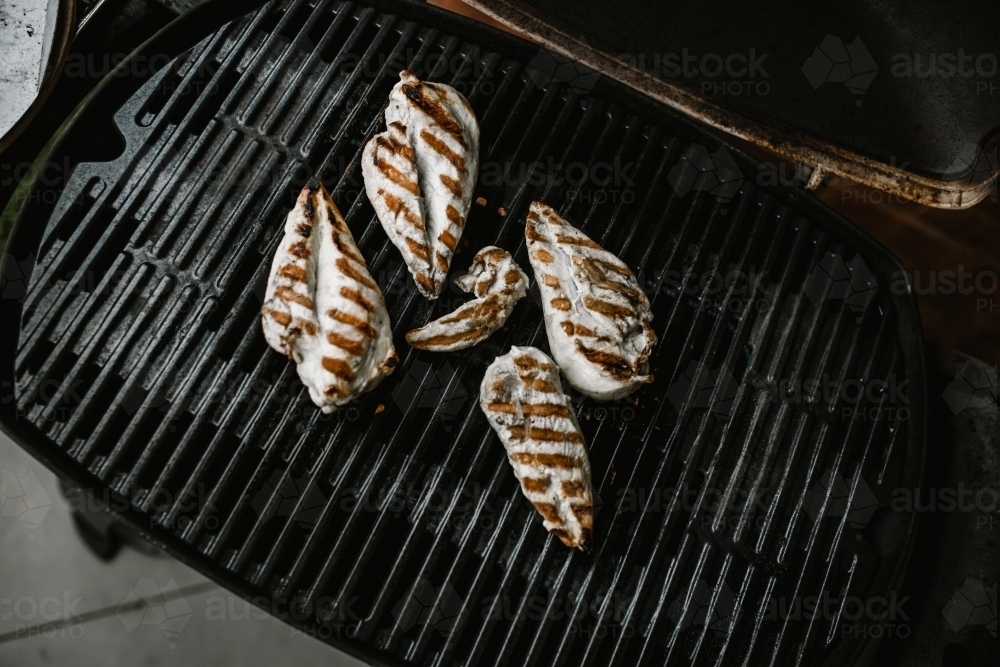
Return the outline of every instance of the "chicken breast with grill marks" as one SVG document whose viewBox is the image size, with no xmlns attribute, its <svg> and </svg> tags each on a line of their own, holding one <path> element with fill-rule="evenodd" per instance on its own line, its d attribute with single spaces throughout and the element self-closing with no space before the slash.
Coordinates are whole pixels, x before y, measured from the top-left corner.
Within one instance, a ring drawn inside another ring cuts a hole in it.
<svg viewBox="0 0 1000 667">
<path fill-rule="evenodd" d="M 621 260 L 564 220 L 551 208 L 539 202 L 533 202 L 530 207 L 525 230 L 530 260 L 540 292 L 547 335 L 552 354 L 569 383 L 587 396 L 604 400 L 621 398 L 654 379 L 649 370 L 649 358 L 658 339 L 651 326 L 652 316 L 649 302 L 629 268 Z"/>
<path fill-rule="evenodd" d="M 464 291 L 474 293 L 477 298 L 464 304 L 452 313 L 411 331 L 405 337 L 414 348 L 436 351 L 452 351 L 470 347 L 487 338 L 500 328 L 506 321 L 518 300 L 525 296 L 528 285 L 528 278 L 507 251 L 494 246 L 488 246 L 477 253 L 468 273 L 455 279 L 455 284 Z"/>
<path fill-rule="evenodd" d="M 593 531 L 593 497 L 590 464 L 583 436 L 569 399 L 561 391 L 558 367 L 547 355 L 534 347 L 512 347 L 508 354 L 498 357 L 487 369 L 480 390 L 480 404 L 489 422 L 505 446 L 508 458 L 524 494 L 542 516 L 545 528 L 569 547 L 588 551 Z"/>
<path fill-rule="evenodd" d="M 284 234 L 273 260 L 262 309 L 262 325 L 265 338 L 270 346 L 296 362 L 299 377 L 308 389 L 312 401 L 325 413 L 329 413 L 357 396 L 374 388 L 397 364 L 389 318 L 382 293 L 371 277 L 346 223 L 322 184 L 313 181 L 301 191 L 295 206 L 286 219 Z"/>
<path fill-rule="evenodd" d="M 386 233 L 401 252 L 420 292 L 429 299 L 436 299 L 442 290 L 452 257 L 460 239 L 470 207 L 478 169 L 479 129 L 473 110 L 461 94 L 445 84 L 423 82 L 410 72 L 404 70 L 391 93 L 385 115 L 387 130 L 373 137 L 362 153 L 362 170 L 366 192 Z"/>
</svg>

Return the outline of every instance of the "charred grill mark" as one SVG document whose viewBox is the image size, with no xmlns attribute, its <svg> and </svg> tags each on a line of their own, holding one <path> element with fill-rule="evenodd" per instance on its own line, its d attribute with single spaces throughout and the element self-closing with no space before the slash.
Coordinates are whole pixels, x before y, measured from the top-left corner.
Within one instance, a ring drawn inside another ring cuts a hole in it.
<svg viewBox="0 0 1000 667">
<path fill-rule="evenodd" d="M 440 174 L 439 178 L 443 185 L 457 198 L 461 198 L 463 195 L 463 189 L 460 181 L 445 174 Z"/>
<path fill-rule="evenodd" d="M 604 251 L 602 247 L 591 239 L 584 237 L 577 237 L 560 234 L 556 234 L 556 242 L 569 245 L 574 245 Z"/>
<path fill-rule="evenodd" d="M 626 307 L 617 305 L 598 299 L 591 297 L 584 297 L 583 302 L 584 306 L 591 310 L 605 315 L 610 317 L 627 318 L 633 315 L 633 311 Z"/>
<path fill-rule="evenodd" d="M 295 232 L 306 239 L 310 236 L 312 229 L 311 225 L 304 223 L 299 223 L 295 228 Z"/>
<path fill-rule="evenodd" d="M 530 427 L 528 434 L 531 439 L 539 441 L 579 443 L 583 444 L 583 439 L 581 435 L 574 431 L 566 432 L 540 427 Z"/>
<path fill-rule="evenodd" d="M 300 259 L 307 259 L 310 257 L 311 253 L 310 249 L 304 241 L 298 241 L 289 246 L 289 253 L 294 256 Z"/>
<path fill-rule="evenodd" d="M 359 357 L 364 355 L 366 347 L 363 341 L 356 340 L 342 335 L 336 332 L 331 331 L 327 333 L 327 340 L 330 344 L 342 349 L 352 355 Z"/>
<path fill-rule="evenodd" d="M 489 403 L 487 407 L 490 411 L 502 413 L 513 414 L 516 412 L 516 407 L 514 402 L 510 401 L 494 401 Z"/>
<path fill-rule="evenodd" d="M 364 258 L 359 255 L 350 245 L 345 243 L 340 233 L 339 234 L 335 228 L 332 236 L 332 240 L 339 251 L 344 255 L 356 263 L 365 266 Z"/>
<path fill-rule="evenodd" d="M 553 263 L 554 259 L 551 253 L 541 247 L 535 251 L 535 257 L 540 261 L 547 263 Z"/>
<path fill-rule="evenodd" d="M 521 276 L 520 272 L 516 269 L 511 268 L 507 271 L 504 276 L 504 281 L 506 285 L 515 285 L 521 280 Z"/>
<path fill-rule="evenodd" d="M 529 404 L 527 403 L 522 405 L 522 410 L 524 414 L 532 416 L 547 417 L 554 417 L 569 418 L 570 414 L 569 408 L 565 405 L 559 404 L 544 403 L 538 404 Z"/>
<path fill-rule="evenodd" d="M 448 259 L 440 252 L 435 252 L 435 259 L 439 268 L 445 273 L 448 271 L 449 267 Z"/>
<path fill-rule="evenodd" d="M 431 133 L 426 129 L 422 129 L 419 136 L 426 142 L 429 147 L 443 157 L 449 162 L 456 167 L 459 172 L 464 174 L 466 171 L 466 164 L 463 156 L 455 152 L 443 141 Z"/>
<path fill-rule="evenodd" d="M 414 276 L 417 283 L 419 284 L 429 291 L 437 291 L 437 286 L 433 280 L 427 275 L 423 273 L 419 273 Z M 425 254 L 426 256 L 426 249 Z"/>
<path fill-rule="evenodd" d="M 284 327 L 286 327 L 291 323 L 292 319 L 291 315 L 285 312 L 272 309 L 268 309 L 264 311 L 266 315 L 272 318 L 275 322 Z"/>
<path fill-rule="evenodd" d="M 439 242 L 440 241 L 447 247 L 452 251 L 454 251 L 457 245 L 457 240 L 453 234 L 449 230 L 445 229 L 441 233 L 438 237 Z"/>
<path fill-rule="evenodd" d="M 308 335 L 313 336 L 318 333 L 318 327 L 312 321 L 300 319 L 294 320 L 294 324 L 304 330 Z"/>
<path fill-rule="evenodd" d="M 558 297 L 551 300 L 550 303 L 552 307 L 558 310 L 565 311 L 569 311 L 571 308 L 571 302 L 566 298 L 562 297 Z"/>
<path fill-rule="evenodd" d="M 577 546 L 568 532 L 564 529 L 558 527 L 549 528 L 549 533 L 556 537 L 565 545 L 569 547 Z"/>
<path fill-rule="evenodd" d="M 345 381 L 350 382 L 354 377 L 354 373 L 350 366 L 346 361 L 329 357 L 322 357 L 322 367 L 328 372 Z"/>
<path fill-rule="evenodd" d="M 586 487 L 581 481 L 575 480 L 563 480 L 561 483 L 561 492 L 563 497 L 572 498 L 584 498 L 586 491 Z"/>
<path fill-rule="evenodd" d="M 343 285 L 340 289 L 340 295 L 349 300 L 357 304 L 367 311 L 370 312 L 374 311 L 375 307 L 371 302 L 362 295 L 360 291 Z"/>
<path fill-rule="evenodd" d="M 580 342 L 576 340 L 576 347 L 585 358 L 592 363 L 601 367 L 613 377 L 619 379 L 626 379 L 634 375 L 634 371 L 627 361 L 620 356 L 607 352 L 587 347 Z"/>
<path fill-rule="evenodd" d="M 275 288 L 275 296 L 283 301 L 295 303 L 311 310 L 314 309 L 314 303 L 310 298 L 297 292 L 286 286 L 279 286 Z"/>
<path fill-rule="evenodd" d="M 333 308 L 327 311 L 327 316 L 336 321 L 353 327 L 369 338 L 374 338 L 376 335 L 376 331 L 366 319 L 350 314 L 338 309 Z"/>
<path fill-rule="evenodd" d="M 543 283 L 547 286 L 557 288 L 561 287 L 559 281 L 557 277 L 546 273 L 543 277 Z"/>
<path fill-rule="evenodd" d="M 293 264 L 287 264 L 282 266 L 278 270 L 278 275 L 287 278 L 297 281 L 302 282 L 307 282 L 307 273 L 304 268 Z"/>
<path fill-rule="evenodd" d="M 532 503 L 536 509 L 543 517 L 548 522 L 556 524 L 562 524 L 563 522 L 554 504 L 545 502 L 536 501 Z"/>
<path fill-rule="evenodd" d="M 335 263 L 336 267 L 346 276 L 359 283 L 373 290 L 378 290 L 377 284 L 363 271 L 359 271 L 355 265 L 343 258 L 338 258 Z"/>
<path fill-rule="evenodd" d="M 390 132 L 376 135 L 375 140 L 377 146 L 384 149 L 391 154 L 398 155 L 410 162 L 414 162 L 414 155 L 412 147 Z M 393 123 L 394 128 L 405 137 L 405 127 L 398 123 Z"/>
<path fill-rule="evenodd" d="M 419 109 L 427 115 L 458 142 L 462 148 L 468 148 L 462 128 L 444 107 L 435 100 L 424 94 L 425 84 L 421 83 L 403 84 L 402 89 L 407 98 Z"/>
<path fill-rule="evenodd" d="M 515 365 L 522 374 L 529 370 L 531 370 L 539 368 L 539 363 L 532 357 L 528 355 L 523 355 L 514 359 Z"/>
<path fill-rule="evenodd" d="M 556 393 L 559 389 L 550 382 L 541 378 L 537 378 L 530 382 L 530 388 L 543 393 Z"/>
<path fill-rule="evenodd" d="M 424 224 L 421 218 L 416 214 L 398 197 L 391 193 L 383 193 L 384 202 L 389 209 L 396 217 L 402 216 L 403 219 L 421 231 L 425 230 Z"/>
<path fill-rule="evenodd" d="M 446 216 L 451 223 L 454 224 L 460 228 L 464 228 L 465 221 L 459 211 L 450 204 L 446 205 Z"/>
<path fill-rule="evenodd" d="M 486 304 L 475 304 L 475 302 L 470 302 L 464 305 L 453 313 L 438 320 L 443 323 L 455 323 L 471 319 L 480 319 L 485 312 L 483 308 Z"/>
<path fill-rule="evenodd" d="M 427 246 L 414 239 L 406 236 L 405 241 L 410 251 L 417 257 L 425 262 L 429 261 L 429 255 Z"/>
<path fill-rule="evenodd" d="M 559 323 L 566 335 L 570 336 L 574 335 L 575 327 L 573 323 L 569 321 L 563 321 Z"/>
<path fill-rule="evenodd" d="M 549 487 L 550 483 L 548 478 L 532 478 L 526 477 L 522 479 L 521 483 L 524 490 L 531 493 L 544 493 Z"/>
<path fill-rule="evenodd" d="M 529 213 L 528 220 L 528 224 L 526 225 L 525 234 L 527 239 L 533 241 L 540 241 L 544 240 L 542 235 L 538 231 L 535 225 L 538 221 L 537 217 L 533 213 Z"/>
<path fill-rule="evenodd" d="M 433 346 L 443 346 L 470 339 L 474 339 L 481 335 L 480 331 L 476 330 L 470 330 L 451 334 L 442 334 L 425 338 L 411 337 L 410 333 L 407 334 L 407 341 L 414 347 L 418 349 L 423 349 Z"/>
<path fill-rule="evenodd" d="M 417 182 L 409 180 L 403 173 L 383 159 L 376 155 L 374 159 L 375 166 L 391 181 L 414 195 L 419 196 L 419 187 Z"/>
<path fill-rule="evenodd" d="M 563 454 L 545 453 L 516 452 L 510 455 L 511 460 L 515 463 L 535 467 L 565 469 L 572 469 L 578 465 L 578 460 L 572 457 Z"/>
<path fill-rule="evenodd" d="M 618 263 L 599 259 L 593 260 L 606 270 L 609 270 L 624 277 L 632 277 L 633 275 L 630 269 L 626 266 Z"/>
</svg>

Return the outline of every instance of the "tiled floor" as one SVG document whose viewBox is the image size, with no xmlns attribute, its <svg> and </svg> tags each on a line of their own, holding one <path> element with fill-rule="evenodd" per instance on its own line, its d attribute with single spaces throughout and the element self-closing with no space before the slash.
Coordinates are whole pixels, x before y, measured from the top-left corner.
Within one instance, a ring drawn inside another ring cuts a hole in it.
<svg viewBox="0 0 1000 667">
<path fill-rule="evenodd" d="M 107 564 L 87 551 L 72 525 L 67 504 L 52 473 L 0 433 L 0 473 L 3 477 L 0 498 L 0 667 L 57 664 L 87 666 L 305 665 L 344 667 L 364 664 L 257 610 L 171 557 L 148 555 L 125 547 Z"/>
</svg>

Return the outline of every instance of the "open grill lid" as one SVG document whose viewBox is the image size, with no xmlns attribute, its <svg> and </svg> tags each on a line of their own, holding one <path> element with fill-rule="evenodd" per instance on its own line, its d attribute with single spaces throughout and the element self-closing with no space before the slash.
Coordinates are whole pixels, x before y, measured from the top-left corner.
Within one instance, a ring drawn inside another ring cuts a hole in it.
<svg viewBox="0 0 1000 667">
<path fill-rule="evenodd" d="M 314 636 L 377 664 L 454 665 L 744 664 L 853 665 L 883 620 L 840 616 L 841 605 L 889 598 L 898 584 L 915 532 L 915 513 L 890 508 L 892 489 L 920 487 L 925 449 L 925 385 L 919 317 L 901 266 L 888 252 L 799 187 L 758 185 L 755 162 L 686 118 L 612 80 L 600 79 L 586 94 L 561 81 L 540 82 L 527 68 L 538 47 L 427 6 L 384 0 L 356 3 L 294 0 L 269 4 L 230 21 L 233 3 L 211 2 L 180 19 L 135 55 L 168 54 L 169 64 L 154 73 L 124 64 L 87 102 L 52 152 L 73 174 L 62 193 L 40 180 L 29 194 L 3 260 L 0 424 L 24 447 L 73 482 L 114 503 L 122 519 L 196 569 Z M 481 168 L 474 207 L 453 266 L 463 269 L 483 245 L 499 245 L 527 268 L 523 220 L 532 199 L 545 201 L 628 264 L 649 294 L 660 343 L 651 364 L 657 380 L 630 398 L 603 404 L 571 392 L 589 447 L 597 494 L 593 553 L 569 550 L 541 528 L 475 398 L 484 369 L 514 344 L 547 348 L 540 306 L 535 297 L 521 299 L 505 328 L 480 345 L 451 355 L 420 352 L 405 345 L 404 334 L 468 297 L 450 292 L 434 303 L 420 297 L 362 191 L 360 149 L 379 128 L 387 94 L 404 66 L 427 80 L 447 82 L 466 94 L 482 127 Z M 322 179 L 341 209 L 386 299 L 401 360 L 395 373 L 347 408 L 325 417 L 311 404 L 290 362 L 266 346 L 259 326 L 260 298 L 286 213 L 310 176 Z M 825 601 L 819 617 L 802 611 L 808 599 Z"/>
<path fill-rule="evenodd" d="M 470 4 L 541 42 L 560 61 L 564 56 L 621 81 L 697 119 L 765 147 L 813 169 L 812 185 L 818 185 L 825 173 L 834 173 L 933 207 L 958 208 L 969 207 L 991 194 L 996 200 L 997 148 L 1000 137 L 1000 3 L 941 2 L 820 3 L 668 2 L 581 0 L 468 0 Z M 566 66 L 556 76 L 587 86 L 585 73 Z"/>
</svg>

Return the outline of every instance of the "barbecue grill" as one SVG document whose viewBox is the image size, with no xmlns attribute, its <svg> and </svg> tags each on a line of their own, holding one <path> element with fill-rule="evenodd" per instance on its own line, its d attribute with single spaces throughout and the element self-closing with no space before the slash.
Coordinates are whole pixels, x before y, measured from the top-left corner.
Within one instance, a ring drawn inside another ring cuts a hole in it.
<svg viewBox="0 0 1000 667">
<path fill-rule="evenodd" d="M 37 458 L 91 493 L 114 501 L 119 518 L 174 556 L 313 636 L 376 665 L 853 664 L 887 620 L 854 614 L 856 606 L 894 599 L 915 534 L 915 513 L 889 510 L 890 489 L 921 487 L 925 453 L 925 379 L 921 330 L 914 298 L 898 286 L 903 267 L 887 251 L 797 185 L 759 185 L 757 163 L 688 118 L 607 77 L 568 81 L 539 65 L 537 46 L 433 8 L 392 0 L 353 2 L 277 0 L 254 8 L 215 1 L 187 13 L 122 63 L 80 110 L 48 159 L 73 173 L 58 198 L 36 183 L 21 211 L 3 262 L 3 427 Z M 402 335 L 454 306 L 460 292 L 449 287 L 438 303 L 421 298 L 362 192 L 360 149 L 379 128 L 387 95 L 403 67 L 465 93 L 481 122 L 483 164 L 463 242 L 452 264 L 461 269 L 483 245 L 498 244 L 527 268 L 523 220 L 532 199 L 545 201 L 632 267 L 651 300 L 659 343 L 651 365 L 657 381 L 626 400 L 602 403 L 571 393 L 590 449 L 598 505 L 591 553 L 568 550 L 544 531 L 506 463 L 503 449 L 478 408 L 476 391 L 487 364 L 514 345 L 547 347 L 539 302 L 523 298 L 505 327 L 480 346 L 452 354 L 418 353 Z M 387 301 L 401 364 L 377 389 L 328 417 L 313 408 L 290 362 L 267 348 L 258 323 L 264 284 L 287 210 L 310 177 L 322 180 L 341 209 Z M 132 66 L 167 54 L 156 71 Z"/>
</svg>

